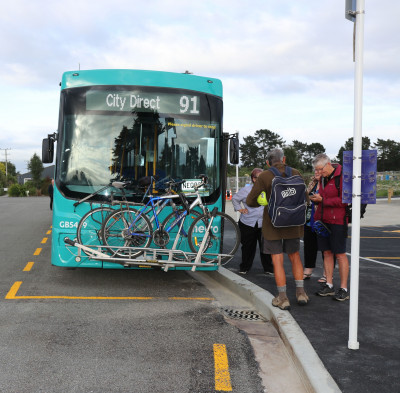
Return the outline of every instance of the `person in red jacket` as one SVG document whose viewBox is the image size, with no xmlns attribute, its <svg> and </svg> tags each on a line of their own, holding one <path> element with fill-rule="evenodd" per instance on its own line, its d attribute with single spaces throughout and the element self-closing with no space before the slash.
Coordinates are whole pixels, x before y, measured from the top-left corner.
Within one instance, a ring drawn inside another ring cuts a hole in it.
<svg viewBox="0 0 400 393">
<path fill-rule="evenodd" d="M 318 205 L 316 212 L 314 217 L 315 221 L 320 220 L 327 226 L 330 231 L 330 235 L 326 237 L 318 235 L 317 239 L 318 243 L 318 249 L 322 251 L 324 256 L 324 266 L 326 277 L 326 282 L 323 286 L 316 294 L 320 296 L 334 296 L 334 300 L 343 301 L 349 299 L 348 289 L 349 263 L 346 253 L 347 229 L 346 204 L 342 202 L 342 167 L 338 164 L 332 164 L 330 159 L 326 154 L 322 153 L 316 156 L 313 161 L 314 168 L 321 173 L 321 177 L 319 181 L 319 193 L 310 196 L 310 199 Z M 336 257 L 339 266 L 340 282 L 340 287 L 336 293 L 333 284 L 334 257 Z M 335 181 L 335 177 L 339 177 L 340 181 Z M 340 184 L 339 191 L 336 184 Z"/>
</svg>

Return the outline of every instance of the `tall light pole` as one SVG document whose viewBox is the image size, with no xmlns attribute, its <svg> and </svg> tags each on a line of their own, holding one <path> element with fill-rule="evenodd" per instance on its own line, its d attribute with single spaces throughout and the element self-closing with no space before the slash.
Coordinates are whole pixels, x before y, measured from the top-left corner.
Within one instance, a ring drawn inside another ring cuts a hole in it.
<svg viewBox="0 0 400 393">
<path fill-rule="evenodd" d="M 362 156 L 362 109 L 363 87 L 363 56 L 364 34 L 365 0 L 346 0 L 346 18 L 354 21 L 355 25 L 354 57 L 355 65 L 354 100 L 354 126 L 353 153 L 352 212 L 351 254 L 351 273 L 350 277 L 351 289 L 349 320 L 349 332 L 348 349 L 359 349 L 359 343 L 357 339 L 358 321 L 359 285 L 359 264 L 360 242 L 360 220 L 361 192 Z"/>
<path fill-rule="evenodd" d="M 9 150 L 11 150 L 11 148 L 0 148 L 0 150 L 4 150 L 5 154 L 6 171 L 6 179 L 8 175 L 8 167 L 7 152 Z"/>
</svg>

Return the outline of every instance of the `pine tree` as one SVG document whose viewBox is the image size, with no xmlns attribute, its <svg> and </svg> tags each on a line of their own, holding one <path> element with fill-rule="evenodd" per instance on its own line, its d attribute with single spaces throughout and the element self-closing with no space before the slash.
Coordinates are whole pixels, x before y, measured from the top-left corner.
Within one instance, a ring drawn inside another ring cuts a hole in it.
<svg viewBox="0 0 400 393">
<path fill-rule="evenodd" d="M 32 177 L 32 181 L 37 190 L 40 190 L 41 186 L 41 176 L 44 168 L 41 160 L 38 155 L 34 153 L 27 166 L 29 171 L 31 172 Z"/>
</svg>

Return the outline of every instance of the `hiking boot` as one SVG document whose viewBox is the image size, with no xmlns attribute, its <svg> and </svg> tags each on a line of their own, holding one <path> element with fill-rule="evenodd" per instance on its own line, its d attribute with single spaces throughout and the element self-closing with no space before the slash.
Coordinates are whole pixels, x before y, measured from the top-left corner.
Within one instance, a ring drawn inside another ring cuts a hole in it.
<svg viewBox="0 0 400 393">
<path fill-rule="evenodd" d="M 309 298 L 305 292 L 303 290 L 303 292 L 296 294 L 297 302 L 300 305 L 305 305 L 309 302 Z"/>
<path fill-rule="evenodd" d="M 282 310 L 290 310 L 290 306 L 289 299 L 286 297 L 279 297 L 279 295 L 272 300 L 272 304 L 274 307 L 278 307 Z"/>
<path fill-rule="evenodd" d="M 316 292 L 316 295 L 324 297 L 328 296 L 332 296 L 336 294 L 335 293 L 334 287 L 329 287 L 326 283 L 325 286 L 324 284 L 320 290 Z"/>
<path fill-rule="evenodd" d="M 335 294 L 333 298 L 335 300 L 340 301 L 344 301 L 349 299 L 349 292 L 342 288 L 340 288 Z"/>
</svg>

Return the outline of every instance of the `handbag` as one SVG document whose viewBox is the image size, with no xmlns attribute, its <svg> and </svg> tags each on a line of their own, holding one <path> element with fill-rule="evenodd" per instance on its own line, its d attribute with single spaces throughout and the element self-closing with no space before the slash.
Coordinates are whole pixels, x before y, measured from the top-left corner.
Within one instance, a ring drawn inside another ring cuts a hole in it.
<svg viewBox="0 0 400 393">
<path fill-rule="evenodd" d="M 319 236 L 327 238 L 330 236 L 331 232 L 331 231 L 322 221 L 318 220 L 314 222 L 312 230 Z"/>
<path fill-rule="evenodd" d="M 312 225 L 312 231 L 316 233 L 319 236 L 326 238 L 330 237 L 331 231 L 327 226 L 322 220 L 316 220 Z M 323 216 L 323 203 L 321 206 L 321 219 Z"/>
</svg>

